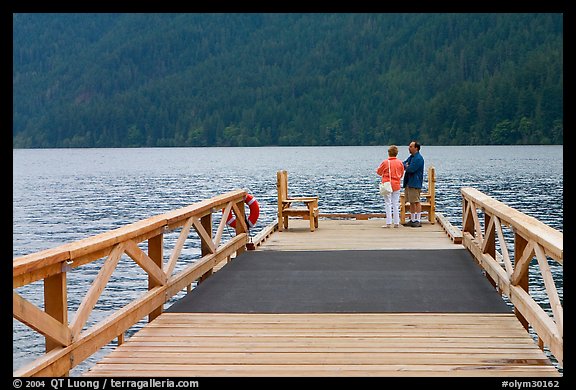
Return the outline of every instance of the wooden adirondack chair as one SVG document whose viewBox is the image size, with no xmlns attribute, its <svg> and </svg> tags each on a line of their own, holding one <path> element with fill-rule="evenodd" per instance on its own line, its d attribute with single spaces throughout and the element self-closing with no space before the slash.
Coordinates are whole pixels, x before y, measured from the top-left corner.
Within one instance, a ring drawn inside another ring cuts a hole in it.
<svg viewBox="0 0 576 390">
<path fill-rule="evenodd" d="M 319 213 L 318 202 L 318 196 L 294 197 L 288 197 L 288 173 L 285 169 L 277 172 L 278 206 L 278 230 L 288 229 L 288 221 L 289 217 L 300 217 L 310 220 L 310 231 L 314 231 L 318 226 L 318 217 Z M 304 205 L 304 207 L 294 207 L 293 203 L 299 203 Z"/>
</svg>

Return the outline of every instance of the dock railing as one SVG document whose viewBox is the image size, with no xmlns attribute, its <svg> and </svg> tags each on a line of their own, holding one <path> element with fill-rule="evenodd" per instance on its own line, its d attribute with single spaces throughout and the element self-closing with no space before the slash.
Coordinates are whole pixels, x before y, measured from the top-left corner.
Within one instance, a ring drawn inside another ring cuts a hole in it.
<svg viewBox="0 0 576 390">
<path fill-rule="evenodd" d="M 531 326 L 538 338 L 538 344 L 543 349 L 546 345 L 561 365 L 563 361 L 563 309 L 548 260 L 550 259 L 563 266 L 563 233 L 532 217 L 510 207 L 473 188 L 462 187 L 463 244 L 472 254 L 486 272 L 488 278 L 501 293 L 506 295 L 514 306 L 514 312 L 527 330 Z M 538 267 L 534 265 L 533 269 L 538 269 L 544 282 L 547 297 L 550 305 L 551 315 L 530 295 L 529 282 L 529 268 L 531 263 L 537 263 Z M 510 253 L 508 240 L 512 239 L 513 254 Z"/>
<path fill-rule="evenodd" d="M 43 335 L 46 340 L 46 354 L 13 372 L 14 377 L 35 376 L 47 376 L 52 377 L 68 375 L 70 370 L 116 338 L 120 345 L 124 339 L 124 332 L 147 315 L 151 321 L 162 313 L 164 303 L 185 288 L 190 289 L 193 282 L 203 280 L 213 272 L 214 267 L 224 260 L 229 261 L 234 253 L 238 254 L 244 251 L 248 239 L 244 205 L 245 191 L 235 190 L 164 214 L 155 216 L 85 239 L 13 259 L 13 317 Z M 90 315 L 120 260 L 125 253 L 148 275 L 147 291 L 139 297 L 90 327 L 86 326 Z M 104 258 L 104 262 L 72 318 L 68 322 L 67 272 L 73 269 Z M 201 258 L 174 274 L 176 263 L 193 227 L 201 241 Z M 44 293 L 44 309 L 40 308 L 19 294 L 15 289 L 43 279 Z M 179 229 L 180 233 L 167 262 L 164 262 L 164 234 Z M 222 236 L 228 216 L 232 211 L 236 216 L 235 236 L 221 244 Z M 212 216 L 214 212 L 222 213 L 221 221 L 214 236 L 212 226 Z M 139 242 L 147 246 L 147 253 L 139 247 Z"/>
</svg>

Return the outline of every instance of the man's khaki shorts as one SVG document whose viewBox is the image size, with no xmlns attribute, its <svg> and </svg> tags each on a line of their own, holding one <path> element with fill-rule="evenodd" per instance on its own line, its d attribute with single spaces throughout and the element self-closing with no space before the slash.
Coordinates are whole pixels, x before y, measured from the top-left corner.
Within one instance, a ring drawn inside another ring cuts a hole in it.
<svg viewBox="0 0 576 390">
<path fill-rule="evenodd" d="M 412 204 L 414 203 L 418 203 L 422 200 L 420 200 L 421 194 L 421 190 L 420 188 L 406 187 L 405 189 L 405 193 L 406 201 Z"/>
</svg>

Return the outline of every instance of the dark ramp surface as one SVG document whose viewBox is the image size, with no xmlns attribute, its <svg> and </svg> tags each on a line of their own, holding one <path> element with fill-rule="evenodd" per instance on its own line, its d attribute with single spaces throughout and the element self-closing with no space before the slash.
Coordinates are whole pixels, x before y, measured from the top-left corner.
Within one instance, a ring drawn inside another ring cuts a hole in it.
<svg viewBox="0 0 576 390">
<path fill-rule="evenodd" d="M 470 254 L 464 249 L 444 250 L 289 251 L 246 251 L 195 288 L 191 292 L 168 308 L 166 312 L 289 313 L 429 312 L 508 313 L 512 311 L 483 275 Z"/>
</svg>

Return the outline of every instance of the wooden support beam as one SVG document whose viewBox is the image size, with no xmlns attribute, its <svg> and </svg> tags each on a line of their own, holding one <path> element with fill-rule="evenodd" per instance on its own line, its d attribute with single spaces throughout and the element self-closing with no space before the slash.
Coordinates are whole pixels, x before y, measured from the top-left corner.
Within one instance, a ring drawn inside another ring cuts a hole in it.
<svg viewBox="0 0 576 390">
<path fill-rule="evenodd" d="M 153 259 L 152 259 L 137 246 L 137 244 L 130 240 L 125 242 L 126 248 L 125 247 L 126 252 L 148 275 L 155 283 L 155 285 L 162 285 L 166 284 L 167 280 L 167 276 L 163 271 L 156 263 Z"/>
<path fill-rule="evenodd" d="M 539 244 L 535 244 L 534 249 L 544 282 L 550 304 L 559 332 L 560 336 L 563 336 L 563 309 L 559 297 L 546 256 L 543 249 Z"/>
<path fill-rule="evenodd" d="M 527 280 L 529 265 L 533 258 L 533 243 L 531 242 L 522 246 L 518 246 L 517 249 L 523 248 L 521 252 L 515 252 L 516 254 L 520 254 L 520 256 L 516 255 L 514 270 L 512 274 L 510 279 L 512 285 L 521 285 L 526 278 Z"/>
<path fill-rule="evenodd" d="M 245 210 L 244 206 L 244 202 L 239 202 L 232 205 L 232 209 L 233 209 L 236 216 L 236 233 L 247 233 L 249 229 L 246 223 Z"/>
<path fill-rule="evenodd" d="M 214 244 L 216 248 L 220 245 L 221 238 L 224 230 L 230 213 L 232 209 L 233 202 L 232 201 L 228 203 L 227 204 L 222 214 L 222 218 L 219 225 L 217 229 L 216 235 L 214 239 Z"/>
<path fill-rule="evenodd" d="M 173 251 L 169 260 L 165 267 L 165 274 L 169 277 L 171 276 L 176 264 L 179 257 L 184 244 L 187 239 L 192 225 L 195 217 L 191 216 L 186 222 L 182 228 L 178 239 L 173 249 Z"/>
<path fill-rule="evenodd" d="M 495 259 L 496 257 L 495 232 L 493 219 L 486 213 L 484 222 L 485 230 L 484 238 L 481 249 L 482 253 L 486 253 Z M 493 287 L 496 287 L 497 285 L 496 281 L 487 274 L 486 277 Z"/>
<path fill-rule="evenodd" d="M 93 282 L 88 292 L 79 306 L 73 320 L 70 325 L 73 337 L 76 338 L 80 333 L 90 314 L 106 285 L 110 277 L 114 271 L 125 249 L 125 243 L 120 243 L 115 246 Z"/>
<path fill-rule="evenodd" d="M 15 291 L 13 291 L 13 316 L 23 323 L 62 346 L 70 345 L 72 341 L 72 333 L 69 328 L 22 297 Z"/>
<path fill-rule="evenodd" d="M 209 234 L 204 228 L 200 220 L 196 217 L 192 217 L 193 225 L 195 229 L 199 235 L 201 239 L 201 244 L 211 253 L 215 253 L 216 249 L 215 245 L 212 241 L 211 233 Z"/>
<path fill-rule="evenodd" d="M 499 218 L 495 216 L 493 219 L 494 221 L 495 227 L 500 245 L 502 255 L 506 271 L 509 277 L 511 277 L 513 273 L 513 268 L 509 254 L 506 241 L 503 234 L 502 227 L 501 223 Z"/>
</svg>

